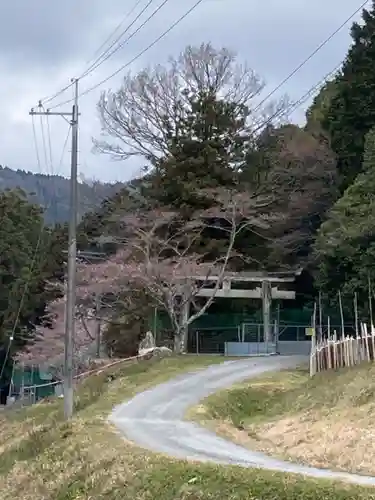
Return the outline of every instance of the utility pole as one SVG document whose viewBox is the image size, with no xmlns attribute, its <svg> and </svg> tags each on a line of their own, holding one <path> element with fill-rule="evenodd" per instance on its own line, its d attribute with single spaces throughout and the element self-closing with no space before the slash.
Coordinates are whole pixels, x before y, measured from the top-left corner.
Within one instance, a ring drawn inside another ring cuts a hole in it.
<svg viewBox="0 0 375 500">
<path fill-rule="evenodd" d="M 101 294 L 95 294 L 95 302 L 94 311 L 96 323 L 95 328 L 95 347 L 96 357 L 100 359 L 101 353 L 101 315 Z M 76 253 L 77 260 L 82 259 L 88 263 L 92 263 L 92 261 L 102 261 L 106 258 L 106 254 L 104 252 L 86 251 L 77 250 Z M 63 253 L 69 256 L 69 252 L 63 251 Z"/>
<path fill-rule="evenodd" d="M 67 292 L 65 324 L 65 351 L 64 374 L 64 414 L 66 419 L 70 419 L 73 414 L 73 404 L 74 400 L 73 387 L 73 355 L 75 331 L 76 282 L 76 269 L 77 247 L 76 243 L 77 223 L 78 193 L 77 184 L 78 162 L 78 119 L 79 115 L 78 108 L 78 78 L 71 81 L 74 86 L 74 104 L 71 112 L 52 112 L 43 108 L 40 102 L 37 111 L 31 110 L 29 115 L 43 115 L 47 116 L 55 115 L 63 117 L 70 117 L 70 123 L 72 130 L 70 193 L 70 209 L 69 232 L 68 257 Z"/>
</svg>

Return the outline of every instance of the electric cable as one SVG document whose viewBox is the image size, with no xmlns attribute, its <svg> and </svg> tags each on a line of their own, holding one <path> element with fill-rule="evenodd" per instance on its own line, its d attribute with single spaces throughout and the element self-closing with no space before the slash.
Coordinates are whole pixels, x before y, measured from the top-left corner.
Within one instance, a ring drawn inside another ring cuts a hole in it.
<svg viewBox="0 0 375 500">
<path fill-rule="evenodd" d="M 349 21 L 365 7 L 370 0 L 365 0 L 352 14 L 322 42 L 288 75 L 270 92 L 263 98 L 257 106 L 254 111 L 256 111 L 286 83 L 330 41 L 338 33 L 343 29 Z M 109 80 L 128 67 L 163 38 L 193 10 L 204 0 L 200 0 L 182 16 L 167 30 L 143 50 L 139 53 L 130 61 L 121 67 L 113 73 L 92 87 L 81 93 L 80 97 L 88 94 Z M 70 103 L 71 99 L 53 106 L 51 109 Z"/>
<path fill-rule="evenodd" d="M 30 283 L 32 275 L 37 258 L 39 249 L 42 239 L 44 228 L 44 219 L 41 224 L 41 228 L 39 233 L 37 242 L 35 246 L 33 254 L 29 268 L 28 278 L 25 282 L 25 285 L 21 297 L 15 320 L 12 329 L 11 333 L 9 337 L 6 352 L 2 364 L 0 371 L 0 380 L 1 380 L 8 361 L 11 349 L 15 336 L 21 313 L 26 296 Z M 41 163 L 36 131 L 34 118 L 32 121 L 33 134 L 37 163 L 41 172 Z M 64 154 L 68 140 L 70 131 L 70 128 L 69 128 L 67 137 L 64 144 L 62 153 L 61 158 L 61 164 L 63 159 Z"/>
<path fill-rule="evenodd" d="M 72 82 L 70 83 L 55 93 L 40 100 L 40 104 L 46 104 L 49 102 L 50 102 L 73 86 L 74 82 Z"/>
<path fill-rule="evenodd" d="M 141 11 L 135 18 L 110 46 L 109 48 L 92 63 L 90 67 L 79 76 L 79 80 L 85 77 L 90 73 L 95 70 L 115 53 L 128 43 L 165 5 L 169 0 L 164 0 L 162 4 L 154 10 L 150 16 L 132 33 L 123 41 L 116 46 L 112 51 L 110 51 L 116 44 L 129 30 L 136 22 L 154 1 L 155 0 L 149 0 L 145 7 Z"/>
<path fill-rule="evenodd" d="M 135 57 L 119 68 L 114 72 L 96 84 L 92 87 L 80 93 L 78 97 L 81 97 L 90 93 L 108 81 L 115 76 L 128 67 L 145 54 L 149 50 L 157 44 L 161 40 L 166 36 L 180 23 L 196 8 L 203 2 L 203 0 L 199 0 L 181 16 L 166 30 L 160 35 L 144 49 L 138 53 Z M 50 108 L 51 110 L 66 104 L 72 103 L 73 99 L 68 100 L 60 103 Z"/>
<path fill-rule="evenodd" d="M 345 21 L 341 23 L 339 27 L 335 30 L 322 42 L 296 67 L 270 92 L 267 94 L 257 106 L 254 111 L 258 109 L 271 97 L 286 83 L 303 67 L 320 51 L 323 47 L 337 35 L 348 23 L 350 21 L 367 5 L 370 0 L 365 0 Z"/>
<path fill-rule="evenodd" d="M 149 0 L 145 7 L 142 10 L 136 17 L 106 50 L 99 56 L 95 60 L 78 78 L 79 80 L 87 76 L 96 69 L 108 59 L 116 52 L 130 41 L 158 12 L 169 0 L 165 0 L 162 5 L 157 8 L 136 31 L 131 34 L 127 39 L 122 42 L 110 52 L 111 48 L 120 40 L 122 36 L 128 32 L 129 30 L 148 8 L 154 0 Z M 50 102 L 70 88 L 74 84 L 72 82 L 51 96 L 40 101 L 41 105 Z M 138 1 L 130 12 L 126 17 L 130 16 L 132 11 L 140 4 L 140 0 Z M 110 38 L 120 27 L 124 20 L 123 20 L 109 37 Z M 104 42 L 101 47 L 106 43 Z"/>
<path fill-rule="evenodd" d="M 142 0 L 137 0 L 131 9 L 126 14 L 124 17 L 116 27 L 110 34 L 106 39 L 95 52 L 94 54 L 88 62 L 87 60 L 87 64 L 91 64 L 92 60 L 96 58 L 100 52 L 122 26 L 127 19 L 131 16 L 134 11 L 138 6 L 140 4 Z M 107 49 L 106 53 L 109 50 Z"/>
<path fill-rule="evenodd" d="M 269 117 L 259 125 L 257 125 L 253 132 L 255 134 L 259 132 L 269 125 L 272 124 L 273 120 L 281 118 L 286 115 L 290 115 L 294 111 L 302 105 L 312 96 L 314 92 L 321 89 L 329 80 L 339 69 L 343 63 L 341 63 L 331 70 L 321 79 L 316 83 L 306 92 L 299 98 L 295 101 L 290 104 L 284 109 L 278 110 Z"/>
</svg>

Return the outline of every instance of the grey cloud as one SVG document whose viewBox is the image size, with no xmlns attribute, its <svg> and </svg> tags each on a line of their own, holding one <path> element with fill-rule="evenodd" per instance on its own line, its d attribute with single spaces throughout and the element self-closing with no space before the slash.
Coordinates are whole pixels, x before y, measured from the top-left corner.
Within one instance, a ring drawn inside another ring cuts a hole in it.
<svg viewBox="0 0 375 500">
<path fill-rule="evenodd" d="M 66 0 L 62 1 L 40 0 L 22 0 L 14 1 L 2 0 L 1 17 L 0 44 L 2 56 L 26 64 L 52 65 L 63 64 L 66 59 L 78 57 L 90 43 L 94 43 L 96 33 L 100 36 L 106 20 L 107 9 L 103 0 Z M 120 13 L 124 8 L 122 1 L 111 1 L 111 8 L 115 13 L 117 8 Z"/>
</svg>

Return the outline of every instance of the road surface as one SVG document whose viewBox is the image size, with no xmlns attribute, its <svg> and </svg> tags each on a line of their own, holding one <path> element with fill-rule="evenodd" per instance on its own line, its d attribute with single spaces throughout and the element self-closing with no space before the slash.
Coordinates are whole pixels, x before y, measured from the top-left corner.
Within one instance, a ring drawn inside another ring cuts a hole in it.
<svg viewBox="0 0 375 500">
<path fill-rule="evenodd" d="M 110 420 L 127 438 L 145 449 L 166 454 L 172 457 L 204 462 L 213 462 L 221 464 L 239 465 L 245 467 L 255 467 L 278 471 L 303 474 L 310 477 L 342 480 L 364 485 L 375 485 L 375 477 L 371 477 L 314 468 L 291 463 L 269 457 L 262 453 L 251 451 L 222 438 L 192 422 L 183 419 L 189 407 L 198 404 L 201 399 L 219 390 L 268 371 L 294 367 L 307 359 L 295 356 L 275 356 L 259 358 L 249 358 L 236 361 L 229 361 L 177 377 L 165 383 L 139 394 L 129 401 L 120 405 L 113 410 Z"/>
</svg>

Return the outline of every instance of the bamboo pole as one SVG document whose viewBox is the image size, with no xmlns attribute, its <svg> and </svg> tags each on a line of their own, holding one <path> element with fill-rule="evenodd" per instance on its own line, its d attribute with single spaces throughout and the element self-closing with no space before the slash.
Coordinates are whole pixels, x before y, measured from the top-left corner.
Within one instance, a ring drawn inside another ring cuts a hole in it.
<svg viewBox="0 0 375 500">
<path fill-rule="evenodd" d="M 314 332 L 312 333 L 311 342 L 310 362 L 310 377 L 312 377 L 316 372 L 316 347 L 315 336 Z"/>
<path fill-rule="evenodd" d="M 367 361 L 370 362 L 371 360 L 369 348 L 369 340 L 367 328 L 367 327 L 366 323 L 364 326 L 365 336 L 365 348 Z"/>
<path fill-rule="evenodd" d="M 346 336 L 345 341 L 345 365 L 346 367 L 350 367 L 350 360 L 349 343 L 349 336 Z"/>
<path fill-rule="evenodd" d="M 363 339 L 365 335 L 364 330 L 364 325 L 365 324 L 361 323 L 361 335 L 359 339 L 359 344 L 360 362 L 364 361 L 364 348 Z"/>
<path fill-rule="evenodd" d="M 312 334 L 311 339 L 311 343 L 310 364 L 310 376 L 312 376 L 316 373 L 317 367 L 317 345 L 315 332 L 316 310 L 316 301 L 314 304 L 314 310 L 311 319 Z"/>
<path fill-rule="evenodd" d="M 354 366 L 355 363 L 354 362 L 353 344 L 353 336 L 350 336 L 349 339 L 349 356 L 350 366 Z"/>
<path fill-rule="evenodd" d="M 324 369 L 327 370 L 329 369 L 329 364 L 330 366 L 329 359 L 329 354 L 330 356 L 329 349 L 328 340 L 326 339 L 324 339 L 325 348 L 324 349 Z"/>
<path fill-rule="evenodd" d="M 354 295 L 354 307 L 355 325 L 355 329 L 356 337 L 358 337 L 359 330 L 358 327 L 358 301 L 357 292 L 355 292 Z"/>
<path fill-rule="evenodd" d="M 345 337 L 344 328 L 344 319 L 342 301 L 341 292 L 340 289 L 338 293 L 339 301 L 340 314 L 341 322 L 341 331 L 342 339 L 346 338 Z"/>
<path fill-rule="evenodd" d="M 368 291 L 369 309 L 370 323 L 372 326 L 373 322 L 373 318 L 372 301 L 372 288 L 370 276 L 368 276 Z"/>
<path fill-rule="evenodd" d="M 327 357 L 328 365 L 328 369 L 331 370 L 332 368 L 332 340 L 329 335 L 327 339 L 327 349 L 328 359 Z"/>
<path fill-rule="evenodd" d="M 359 336 L 355 337 L 355 354 L 356 364 L 358 364 L 360 363 L 359 354 Z"/>
<path fill-rule="evenodd" d="M 333 338 L 334 344 L 333 342 L 334 350 L 334 369 L 337 369 L 338 367 L 338 361 L 337 344 L 337 335 L 335 330 L 333 334 Z"/>
<path fill-rule="evenodd" d="M 323 319 L 322 300 L 322 295 L 320 290 L 319 293 L 318 299 L 319 303 L 319 336 L 321 341 L 323 338 L 323 329 L 322 325 Z"/>
<path fill-rule="evenodd" d="M 339 368 L 341 368 L 345 366 L 345 352 L 344 340 L 345 340 L 341 335 L 340 338 L 341 340 L 338 341 L 339 353 Z"/>
</svg>

